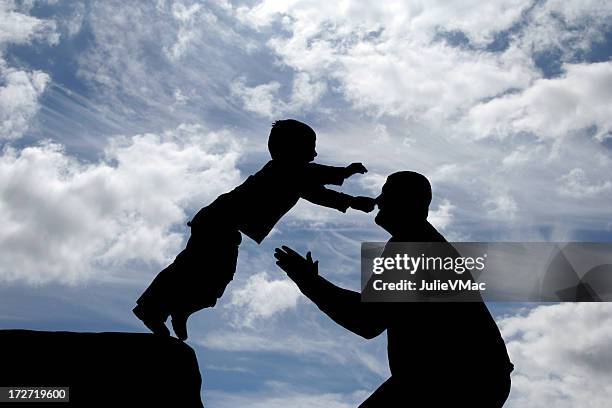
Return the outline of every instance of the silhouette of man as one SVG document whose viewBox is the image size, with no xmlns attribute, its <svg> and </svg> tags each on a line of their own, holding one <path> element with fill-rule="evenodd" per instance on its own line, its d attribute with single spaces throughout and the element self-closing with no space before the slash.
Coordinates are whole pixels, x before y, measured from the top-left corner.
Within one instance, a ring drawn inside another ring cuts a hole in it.
<svg viewBox="0 0 612 408">
<path fill-rule="evenodd" d="M 304 258 L 290 248 L 284 246 L 275 252 L 277 263 L 298 286 L 302 293 L 315 303 L 319 309 L 340 325 L 364 338 L 371 339 L 387 331 L 389 364 L 392 375 L 362 404 L 360 408 L 417 406 L 428 407 L 502 407 L 510 391 L 510 373 L 513 369 L 501 334 L 484 302 L 449 303 L 445 302 L 427 303 L 408 302 L 400 303 L 362 303 L 358 293 L 338 287 L 318 275 L 318 261 L 314 262 L 310 253 Z M 392 235 L 388 243 L 401 242 L 448 242 L 427 220 L 432 188 L 427 179 L 419 173 L 404 171 L 390 175 L 376 201 L 379 209 L 374 221 Z"/>
<path fill-rule="evenodd" d="M 374 207 L 374 199 L 367 197 L 355 197 L 325 188 L 327 184 L 342 185 L 345 179 L 355 174 L 368 172 L 361 163 L 353 163 L 345 167 L 335 167 L 312 163 L 316 155 L 316 135 L 313 129 L 299 121 L 289 119 L 275 122 L 270 132 L 268 146 L 272 159 L 261 169 L 232 191 L 221 195 L 209 205 L 201 209 L 188 224 L 191 228 L 191 235 L 185 248 L 168 267 L 160 272 L 138 300 L 133 312 L 155 334 L 169 335 L 165 322 L 170 315 L 173 329 L 178 338 L 184 341 L 187 337 L 187 319 L 193 312 L 215 305 L 234 275 L 242 232 L 259 244 L 267 236 L 277 222 L 302 198 L 319 205 L 345 212 L 349 208 L 370 212 Z"/>
</svg>

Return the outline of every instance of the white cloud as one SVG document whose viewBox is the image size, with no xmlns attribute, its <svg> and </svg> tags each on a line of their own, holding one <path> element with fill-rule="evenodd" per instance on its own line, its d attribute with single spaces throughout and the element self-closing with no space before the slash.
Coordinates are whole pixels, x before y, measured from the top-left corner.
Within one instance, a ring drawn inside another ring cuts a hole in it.
<svg viewBox="0 0 612 408">
<path fill-rule="evenodd" d="M 73 36 L 79 33 L 83 27 L 83 23 L 85 19 L 85 13 L 86 11 L 84 3 L 73 3 L 72 5 L 73 9 L 71 15 L 66 20 L 62 21 L 69 36 Z"/>
<path fill-rule="evenodd" d="M 299 110 L 313 107 L 314 104 L 318 102 L 325 92 L 327 87 L 325 83 L 321 81 L 317 82 L 313 82 L 311 77 L 308 73 L 301 72 L 294 75 L 291 99 L 289 109 L 294 110 Z"/>
<path fill-rule="evenodd" d="M 602 139 L 612 132 L 612 89 L 609 85 L 612 81 L 612 62 L 604 62 L 589 64 L 564 64 L 565 73 L 562 77 L 551 79 L 541 79 L 522 92 L 504 96 L 476 106 L 472 108 L 467 118 L 476 136 L 483 137 L 490 135 L 503 137 L 521 132 L 532 132 L 542 138 L 563 137 L 572 132 L 594 127 L 596 137 Z"/>
<path fill-rule="evenodd" d="M 568 173 L 562 176 L 560 179 L 561 184 L 558 190 L 561 194 L 577 198 L 590 198 L 612 189 L 612 183 L 608 180 L 595 183 L 591 182 L 582 168 L 574 168 Z"/>
<path fill-rule="evenodd" d="M 38 70 L 27 71 L 8 66 L 3 55 L 5 47 L 9 44 L 26 44 L 36 40 L 45 40 L 50 44 L 57 44 L 59 38 L 54 21 L 40 19 L 23 14 L 15 10 L 16 5 L 11 2 L 0 1 L 0 136 L 0 140 L 11 140 L 20 138 L 28 129 L 33 118 L 39 110 L 39 98 L 44 91 L 50 81 L 49 75 Z"/>
<path fill-rule="evenodd" d="M 548 306 L 538 306 L 525 314 L 502 319 L 499 324 L 506 341 L 510 356 L 515 365 L 511 395 L 507 407 L 526 407 L 541 408 L 552 407 L 571 408 L 578 407 L 601 408 L 607 407 L 612 396 L 612 307 L 605 303 L 565 303 Z"/>
<path fill-rule="evenodd" d="M 430 210 L 429 214 L 428 219 L 436 228 L 443 230 L 447 229 L 451 223 L 453 218 L 453 211 L 455 207 L 448 199 L 444 199 L 438 206 L 438 208 L 434 210 Z"/>
<path fill-rule="evenodd" d="M 518 147 L 505 157 L 503 158 L 502 163 L 504 166 L 511 167 L 519 167 L 526 164 L 535 159 L 545 150 L 543 145 L 537 145 L 534 147 L 527 145 L 519 145 Z"/>
<path fill-rule="evenodd" d="M 164 51 L 171 60 L 177 60 L 188 51 L 190 46 L 202 33 L 198 26 L 204 22 L 197 20 L 198 15 L 202 9 L 201 4 L 193 4 L 189 7 L 180 2 L 172 3 L 171 10 L 172 15 L 179 23 L 179 28 L 177 35 L 176 41 L 171 47 L 164 47 Z M 209 20 L 204 23 L 214 24 L 215 20 L 214 15 L 205 13 Z"/>
<path fill-rule="evenodd" d="M 387 176 L 373 172 L 369 172 L 364 175 L 360 177 L 358 182 L 362 187 L 370 192 L 374 196 L 378 196 L 381 192 L 383 186 L 386 181 Z"/>
<path fill-rule="evenodd" d="M 58 144 L 49 143 L 18 149 L 6 147 L 0 159 L 0 219 L 3 227 L 0 233 L 0 279 L 8 281 L 76 283 L 87 279 L 130 278 L 130 261 L 143 262 L 159 266 L 177 254 L 183 241 L 184 224 L 189 216 L 185 209 L 193 211 L 238 183 L 240 175 L 235 166 L 240 150 L 232 135 L 227 132 L 211 132 L 198 125 L 181 125 L 176 129 L 159 134 L 146 134 L 112 139 L 100 161 L 93 163 L 84 163 L 64 152 Z M 173 230 L 178 225 L 183 229 Z"/>
<path fill-rule="evenodd" d="M 10 140 L 20 138 L 30 126 L 31 121 L 39 109 L 39 98 L 46 88 L 50 80 L 49 74 L 39 71 L 24 71 L 6 67 L 4 63 L 0 59 L 0 77 L 5 85 L 0 87 L 0 139 L 6 139 Z"/>
<path fill-rule="evenodd" d="M 249 277 L 244 286 L 240 288 L 231 290 L 231 302 L 225 306 L 231 308 L 234 315 L 234 322 L 237 327 L 253 327 L 254 323 L 261 319 L 266 319 L 271 317 L 286 310 L 295 309 L 298 301 L 301 295 L 295 284 L 288 279 L 269 279 L 269 275 L 265 272 L 259 272 Z"/>
<path fill-rule="evenodd" d="M 511 88 L 524 87 L 536 76 L 525 55 L 515 49 L 510 49 L 501 55 L 481 52 L 474 52 L 446 45 L 442 42 L 420 42 L 408 33 L 388 37 L 384 30 L 380 38 L 366 39 L 344 45 L 343 29 L 338 29 L 339 33 L 333 32 L 341 38 L 311 38 L 320 35 L 322 31 L 295 32 L 293 36 L 306 36 L 302 38 L 274 38 L 270 43 L 276 53 L 282 56 L 285 63 L 296 69 L 310 71 L 315 79 L 319 75 L 338 81 L 340 91 L 355 107 L 373 114 L 387 114 L 411 117 L 418 115 L 431 118 L 447 118 L 460 112 L 483 98 L 492 97 Z M 343 46 L 334 47 L 337 43 Z"/>
<path fill-rule="evenodd" d="M 257 47 L 256 41 L 237 32 L 232 21 L 228 21 L 224 8 L 213 2 L 205 6 L 188 1 L 142 2 L 108 1 L 90 3 L 86 17 L 91 39 L 90 44 L 81 52 L 75 55 L 78 65 L 78 78 L 96 91 L 88 94 L 98 109 L 102 107 L 123 119 L 118 126 L 123 127 L 144 121 L 146 129 L 173 126 L 179 123 L 201 120 L 203 110 L 212 109 L 231 112 L 234 107 L 230 104 L 229 85 L 244 69 L 243 57 Z M 176 105 L 175 92 L 177 87 L 190 97 L 190 104 Z"/>
<path fill-rule="evenodd" d="M 16 4 L 12 1 L 1 0 L 0 3 L 0 47 L 4 47 L 8 43 L 24 44 L 32 42 L 34 40 L 45 39 L 51 44 L 56 44 L 59 40 L 59 35 L 56 31 L 56 23 L 51 20 L 45 20 L 30 16 L 16 11 Z"/>
<path fill-rule="evenodd" d="M 231 92 L 233 96 L 239 99 L 246 110 L 255 113 L 260 116 L 268 118 L 276 118 L 290 113 L 301 112 L 306 109 L 313 108 L 315 104 L 319 101 L 326 91 L 327 87 L 324 81 L 313 81 L 309 74 L 302 72 L 294 73 L 291 94 L 288 100 L 282 98 L 280 94 L 281 84 L 277 81 L 272 81 L 268 83 L 257 85 L 253 87 L 246 85 L 246 78 L 242 76 L 234 80 L 231 85 Z"/>
<path fill-rule="evenodd" d="M 278 96 L 278 92 L 281 86 L 279 82 L 274 81 L 252 87 L 246 86 L 246 80 L 243 76 L 233 81 L 231 88 L 232 95 L 233 95 L 241 100 L 246 110 L 253 112 L 261 116 L 269 118 L 273 118 L 279 115 L 283 111 L 282 102 Z"/>
<path fill-rule="evenodd" d="M 444 2 L 409 3 L 346 2 L 340 7 L 334 4 L 311 1 L 299 1 L 285 2 L 263 1 L 251 8 L 239 8 L 237 14 L 244 21 L 263 31 L 274 21 L 281 20 L 287 32 L 271 36 L 268 45 L 290 67 L 300 72 L 306 72 L 314 79 L 324 78 L 339 83 L 337 89 L 356 107 L 375 114 L 393 114 L 409 117 L 426 114 L 434 118 L 451 116 L 481 99 L 494 96 L 511 88 L 524 87 L 537 76 L 527 54 L 513 47 L 501 54 L 482 52 L 451 46 L 436 39 L 440 30 L 462 30 L 475 41 L 480 42 L 491 38 L 496 31 L 506 28 L 517 19 L 528 2 L 522 1 L 503 1 L 487 3 L 485 12 L 481 2 L 470 5 Z M 480 16 L 481 11 L 497 17 L 486 22 Z"/>
<path fill-rule="evenodd" d="M 518 210 L 518 204 L 509 192 L 501 190 L 492 192 L 490 197 L 485 201 L 484 205 L 487 210 L 489 217 L 493 218 L 499 221 L 512 221 L 515 217 Z"/>
<path fill-rule="evenodd" d="M 527 23 L 515 39 L 521 48 L 535 52 L 552 52 L 560 51 L 562 60 L 569 61 L 573 59 L 582 52 L 589 51 L 593 44 L 604 40 L 604 35 L 612 26 L 612 7 L 609 2 L 597 0 L 550 0 L 543 2 L 536 2 L 527 16 Z"/>
<path fill-rule="evenodd" d="M 530 3 L 524 0 L 508 0 L 492 1 L 485 4 L 476 0 L 471 0 L 466 2 L 426 1 L 383 3 L 372 1 L 347 1 L 340 5 L 326 2 L 307 0 L 278 1 L 266 0 L 256 3 L 252 8 L 238 7 L 237 14 L 242 20 L 258 28 L 262 28 L 283 17 L 287 18 L 287 25 L 304 25 L 298 29 L 311 28 L 305 24 L 308 19 L 316 25 L 325 20 L 340 20 L 353 21 L 355 26 L 360 26 L 364 29 L 383 25 L 391 31 L 402 30 L 407 26 L 414 31 L 429 35 L 441 27 L 450 30 L 463 30 L 475 41 L 486 41 L 496 32 L 509 27 Z M 496 19 L 483 19 L 482 15 L 495 15 Z"/>
</svg>

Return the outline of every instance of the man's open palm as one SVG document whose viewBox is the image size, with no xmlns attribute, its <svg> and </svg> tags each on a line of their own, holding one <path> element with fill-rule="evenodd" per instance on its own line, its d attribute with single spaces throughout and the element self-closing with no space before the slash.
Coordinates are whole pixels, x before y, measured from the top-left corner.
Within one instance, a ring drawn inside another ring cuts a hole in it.
<svg viewBox="0 0 612 408">
<path fill-rule="evenodd" d="M 313 276 L 318 275 L 318 261 L 313 261 L 310 251 L 307 253 L 305 258 L 292 249 L 286 246 L 282 246 L 282 248 L 276 248 L 274 256 L 277 260 L 276 264 L 287 273 L 290 278 L 295 281 Z"/>
</svg>

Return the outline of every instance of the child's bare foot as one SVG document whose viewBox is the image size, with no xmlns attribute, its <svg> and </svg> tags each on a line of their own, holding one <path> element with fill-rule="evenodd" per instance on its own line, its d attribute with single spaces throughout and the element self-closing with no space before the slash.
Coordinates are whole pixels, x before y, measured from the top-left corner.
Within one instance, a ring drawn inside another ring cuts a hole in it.
<svg viewBox="0 0 612 408">
<path fill-rule="evenodd" d="M 170 335 L 169 331 L 165 324 L 165 319 L 163 319 L 160 313 L 153 313 L 149 311 L 139 303 L 133 310 L 133 312 L 145 325 L 145 326 L 155 334 L 166 336 Z"/>
<path fill-rule="evenodd" d="M 171 324 L 177 338 L 184 341 L 188 338 L 187 327 L 187 321 L 189 314 L 182 312 L 178 312 L 171 315 Z"/>
</svg>

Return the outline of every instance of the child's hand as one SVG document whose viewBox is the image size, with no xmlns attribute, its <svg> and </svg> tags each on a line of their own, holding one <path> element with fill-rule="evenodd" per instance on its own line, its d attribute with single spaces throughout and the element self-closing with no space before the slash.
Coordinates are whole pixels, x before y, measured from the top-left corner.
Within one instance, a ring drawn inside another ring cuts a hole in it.
<svg viewBox="0 0 612 408">
<path fill-rule="evenodd" d="M 346 168 L 348 174 L 347 178 L 355 174 L 363 174 L 367 172 L 368 171 L 365 166 L 361 163 L 353 163 L 349 165 Z"/>
<path fill-rule="evenodd" d="M 367 213 L 371 212 L 374 208 L 376 204 L 375 203 L 375 199 L 369 197 L 361 196 L 357 196 L 352 198 L 350 206 L 351 208 L 362 211 Z"/>
</svg>

